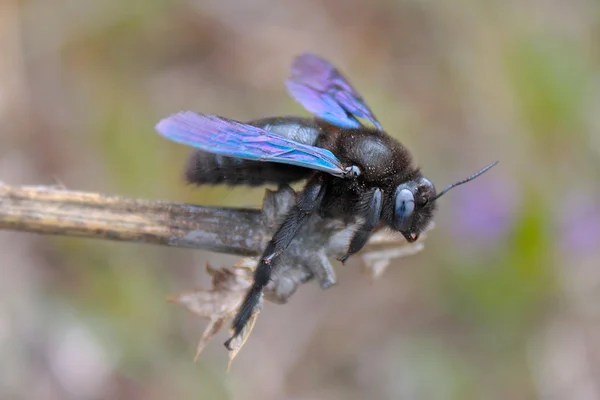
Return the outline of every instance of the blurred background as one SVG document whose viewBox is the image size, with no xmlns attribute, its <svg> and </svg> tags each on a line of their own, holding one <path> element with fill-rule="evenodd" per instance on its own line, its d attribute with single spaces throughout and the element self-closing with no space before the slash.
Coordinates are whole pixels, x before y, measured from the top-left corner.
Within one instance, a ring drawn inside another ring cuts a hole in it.
<svg viewBox="0 0 600 400">
<path fill-rule="evenodd" d="M 181 168 L 191 149 L 163 140 L 152 128 L 160 118 L 184 108 L 242 120 L 286 114 L 308 115 L 286 92 L 284 84 L 293 57 L 308 50 L 326 57 L 338 66 L 367 101 L 387 131 L 407 145 L 424 172 L 439 188 L 498 158 L 500 165 L 483 177 L 452 192 L 441 201 L 435 228 L 418 255 L 398 260 L 374 283 L 361 274 L 358 258 L 337 268 L 338 284 L 324 292 L 313 282 L 303 285 L 286 306 L 267 304 L 251 337 L 226 375 L 225 332 L 211 342 L 196 364 L 192 362 L 195 346 L 207 322 L 164 300 L 169 295 L 209 284 L 203 265 L 208 261 L 217 267 L 231 265 L 237 258 L 198 251 L 0 231 L 0 399 L 600 399 L 600 46 L 600 3 L 592 0 L 476 1 L 241 0 L 133 1 L 3 0 L 0 4 L 0 181 L 15 185 L 60 183 L 71 189 L 134 197 L 230 206 L 260 206 L 263 189 L 192 188 L 183 184 Z"/>
</svg>

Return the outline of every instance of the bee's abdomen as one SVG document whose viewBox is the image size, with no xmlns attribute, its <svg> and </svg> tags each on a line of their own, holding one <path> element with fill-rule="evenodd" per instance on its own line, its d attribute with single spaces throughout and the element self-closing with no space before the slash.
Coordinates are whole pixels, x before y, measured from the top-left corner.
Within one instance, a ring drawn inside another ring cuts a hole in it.
<svg viewBox="0 0 600 400">
<path fill-rule="evenodd" d="M 300 167 L 278 163 L 273 163 L 245 160 L 237 158 L 222 156 L 196 150 L 191 156 L 185 170 L 185 178 L 188 183 L 200 185 L 216 185 L 221 184 L 258 186 L 268 184 L 277 184 L 290 183 L 307 178 L 312 170 Z"/>
</svg>

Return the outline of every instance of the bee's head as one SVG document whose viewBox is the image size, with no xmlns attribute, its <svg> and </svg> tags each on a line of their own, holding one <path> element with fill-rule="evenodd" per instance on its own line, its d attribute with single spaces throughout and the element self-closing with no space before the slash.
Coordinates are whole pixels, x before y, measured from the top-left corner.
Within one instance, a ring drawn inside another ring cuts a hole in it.
<svg viewBox="0 0 600 400">
<path fill-rule="evenodd" d="M 433 184 L 426 178 L 421 176 L 412 180 L 403 183 L 397 186 L 395 193 L 394 200 L 395 201 L 393 222 L 396 230 L 400 231 L 409 242 L 413 242 L 417 240 L 421 232 L 427 227 L 433 216 L 436 206 L 436 200 L 446 193 L 454 187 L 470 181 L 479 176 L 497 164 L 498 162 L 490 164 L 471 176 L 448 186 L 438 194 Z"/>
</svg>

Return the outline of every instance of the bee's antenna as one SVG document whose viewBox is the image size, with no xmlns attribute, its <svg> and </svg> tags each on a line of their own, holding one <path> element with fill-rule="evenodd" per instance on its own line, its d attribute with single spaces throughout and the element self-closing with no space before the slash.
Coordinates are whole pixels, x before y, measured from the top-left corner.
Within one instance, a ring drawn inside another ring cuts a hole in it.
<svg viewBox="0 0 600 400">
<path fill-rule="evenodd" d="M 451 189 L 455 187 L 463 184 L 473 180 L 489 170 L 490 169 L 499 163 L 499 161 L 496 161 L 486 166 L 479 171 L 472 175 L 464 179 L 452 184 L 448 186 L 439 193 L 434 199 L 435 200 L 439 198 L 446 193 Z"/>
</svg>

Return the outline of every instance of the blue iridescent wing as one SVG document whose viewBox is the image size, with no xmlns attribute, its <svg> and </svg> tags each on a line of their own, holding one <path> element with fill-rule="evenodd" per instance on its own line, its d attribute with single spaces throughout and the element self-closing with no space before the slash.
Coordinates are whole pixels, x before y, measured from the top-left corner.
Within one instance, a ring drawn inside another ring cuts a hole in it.
<svg viewBox="0 0 600 400">
<path fill-rule="evenodd" d="M 356 117 L 368 120 L 381 130 L 382 127 L 362 98 L 334 66 L 318 56 L 311 54 L 304 54 L 297 57 L 292 64 L 291 77 L 285 82 L 289 92 L 304 108 L 318 117 L 334 125 L 344 128 L 357 128 L 362 126 Z"/>
<path fill-rule="evenodd" d="M 253 126 L 213 115 L 198 114 L 193 112 L 185 111 L 170 116 L 160 121 L 156 126 L 156 130 L 163 136 L 171 140 L 215 154 L 243 159 L 288 164 L 323 171 L 335 176 L 343 177 L 347 175 L 343 165 L 329 150 L 300 143 Z"/>
</svg>

